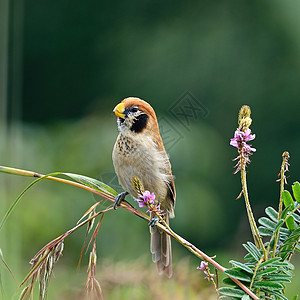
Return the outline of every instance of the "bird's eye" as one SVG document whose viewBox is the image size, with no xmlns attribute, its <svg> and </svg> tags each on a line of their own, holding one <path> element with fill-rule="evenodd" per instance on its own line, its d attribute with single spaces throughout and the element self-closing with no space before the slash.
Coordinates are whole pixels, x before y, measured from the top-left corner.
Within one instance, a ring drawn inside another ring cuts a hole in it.
<svg viewBox="0 0 300 300">
<path fill-rule="evenodd" d="M 138 108 L 134 106 L 132 107 L 131 107 L 130 111 L 134 113 L 136 113 L 138 110 Z"/>
</svg>

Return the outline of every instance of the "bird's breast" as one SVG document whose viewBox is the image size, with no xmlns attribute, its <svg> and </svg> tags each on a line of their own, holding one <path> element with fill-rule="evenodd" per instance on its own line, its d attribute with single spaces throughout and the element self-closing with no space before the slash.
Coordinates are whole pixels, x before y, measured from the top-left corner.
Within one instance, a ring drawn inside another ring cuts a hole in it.
<svg viewBox="0 0 300 300">
<path fill-rule="evenodd" d="M 128 136 L 120 134 L 115 144 L 112 157 L 115 169 L 120 183 L 125 190 L 130 193 L 133 197 L 137 198 L 136 192 L 133 187 L 130 179 L 134 176 L 139 178 L 144 186 L 145 189 L 155 193 L 157 199 L 165 199 L 167 192 L 167 186 L 166 182 L 170 179 L 166 171 L 166 164 L 168 160 L 167 155 L 158 150 L 154 142 L 146 136 Z"/>
<path fill-rule="evenodd" d="M 131 159 L 137 154 L 138 150 L 138 144 L 131 138 L 121 135 L 120 134 L 115 144 L 114 151 L 116 155 L 120 155 L 122 158 L 123 163 L 126 163 L 126 160 L 130 160 Z"/>
</svg>

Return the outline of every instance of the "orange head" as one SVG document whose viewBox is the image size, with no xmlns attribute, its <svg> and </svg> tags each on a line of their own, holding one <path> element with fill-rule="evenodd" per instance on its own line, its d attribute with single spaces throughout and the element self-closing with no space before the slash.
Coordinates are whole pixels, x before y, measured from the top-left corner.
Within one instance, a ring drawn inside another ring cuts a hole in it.
<svg viewBox="0 0 300 300">
<path fill-rule="evenodd" d="M 113 111 L 118 118 L 118 126 L 120 131 L 127 130 L 131 130 L 132 132 L 139 133 L 149 130 L 156 134 L 160 137 L 156 115 L 152 107 L 145 101 L 138 98 L 133 97 L 129 97 L 124 99 L 115 107 Z"/>
</svg>

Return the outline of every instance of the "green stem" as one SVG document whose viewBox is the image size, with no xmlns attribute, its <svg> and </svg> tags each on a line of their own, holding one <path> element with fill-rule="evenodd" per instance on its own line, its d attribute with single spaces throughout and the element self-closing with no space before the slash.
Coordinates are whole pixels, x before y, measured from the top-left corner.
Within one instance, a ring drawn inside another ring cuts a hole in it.
<svg viewBox="0 0 300 300">
<path fill-rule="evenodd" d="M 283 197 L 284 185 L 286 180 L 285 173 L 287 170 L 287 166 L 288 162 L 289 154 L 288 152 L 284 152 L 282 156 L 283 158 L 283 159 L 280 171 L 280 195 L 278 213 L 278 223 L 280 220 L 282 215 L 283 201 Z M 272 252 L 272 257 L 273 259 L 276 255 L 276 250 L 278 242 L 279 236 L 279 230 L 275 233 L 274 240 L 274 244 Z"/>
<path fill-rule="evenodd" d="M 256 264 L 252 278 L 249 288 L 252 289 L 253 284 L 254 282 L 254 278 L 255 280 L 256 274 L 257 272 L 259 267 L 263 261 L 264 259 L 262 256 L 257 264 Z"/>
<path fill-rule="evenodd" d="M 256 245 L 258 249 L 262 249 L 264 256 L 264 260 L 267 260 L 267 252 L 262 241 L 262 238 L 260 237 L 258 229 L 253 215 L 249 199 L 247 185 L 246 177 L 246 173 L 245 169 L 243 165 L 243 161 L 241 161 L 241 180 L 244 198 L 245 200 L 246 208 L 249 221 L 252 234 Z"/>
<path fill-rule="evenodd" d="M 210 271 L 210 269 L 207 265 L 205 269 L 205 270 L 207 273 L 207 277 L 208 281 L 212 283 L 216 293 L 218 297 L 220 296 L 219 293 L 217 285 L 213 278 L 213 276 Z"/>
</svg>

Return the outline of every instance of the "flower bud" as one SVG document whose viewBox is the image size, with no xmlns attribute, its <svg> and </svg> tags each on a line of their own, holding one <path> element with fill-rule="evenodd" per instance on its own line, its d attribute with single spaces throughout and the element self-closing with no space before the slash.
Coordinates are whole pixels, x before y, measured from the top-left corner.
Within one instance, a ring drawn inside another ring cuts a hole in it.
<svg viewBox="0 0 300 300">
<path fill-rule="evenodd" d="M 240 120 L 246 118 L 246 117 L 250 117 L 251 113 L 251 110 L 249 106 L 247 105 L 243 105 L 240 110 L 239 113 L 238 121 L 240 122 Z"/>
<path fill-rule="evenodd" d="M 238 120 L 239 130 L 244 131 L 249 128 L 252 122 L 252 119 L 250 118 L 251 112 L 251 110 L 249 106 L 247 105 L 243 105 L 240 110 L 239 113 Z"/>
<path fill-rule="evenodd" d="M 246 117 L 242 119 L 241 120 L 239 123 L 239 129 L 242 131 L 244 131 L 249 128 L 252 122 L 252 119 L 250 117 Z"/>
<path fill-rule="evenodd" d="M 138 178 L 135 176 L 134 175 L 131 179 L 131 182 L 134 188 L 138 195 L 143 195 L 144 189 L 143 185 L 139 178 Z"/>
<path fill-rule="evenodd" d="M 290 158 L 289 153 L 288 151 L 285 151 L 282 155 L 283 158 L 288 159 Z"/>
</svg>

